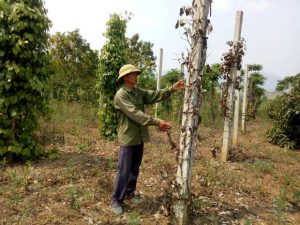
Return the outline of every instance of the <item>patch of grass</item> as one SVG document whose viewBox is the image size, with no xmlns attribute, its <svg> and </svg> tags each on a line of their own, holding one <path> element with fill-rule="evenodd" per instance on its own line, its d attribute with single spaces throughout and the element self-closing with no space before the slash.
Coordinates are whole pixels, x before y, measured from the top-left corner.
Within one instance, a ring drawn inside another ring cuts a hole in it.
<svg viewBox="0 0 300 225">
<path fill-rule="evenodd" d="M 231 172 L 228 172 L 228 169 L 225 164 L 219 163 L 215 161 L 208 161 L 204 163 L 204 168 L 205 168 L 202 172 L 204 175 L 206 181 L 209 186 L 214 186 L 219 188 L 221 187 L 225 187 L 232 186 L 232 184 L 236 183 L 236 176 L 233 176 Z"/>
<path fill-rule="evenodd" d="M 140 216 L 137 212 L 134 211 L 134 212 L 129 213 L 128 216 L 128 224 L 131 225 L 141 225 Z"/>
<path fill-rule="evenodd" d="M 63 128 L 68 128 L 73 127 L 71 128 L 92 127 L 97 127 L 97 108 L 92 107 L 86 104 L 72 103 L 70 103 L 63 101 L 52 100 L 50 104 L 52 111 L 51 120 L 56 124 L 63 124 L 67 126 Z"/>
<path fill-rule="evenodd" d="M 283 179 L 284 179 L 282 188 L 281 189 L 281 193 L 283 193 L 287 202 L 291 203 L 298 206 L 300 205 L 300 180 L 299 178 L 289 174 L 285 174 Z"/>
<path fill-rule="evenodd" d="M 8 192 L 10 197 L 9 201 L 7 201 L 7 206 L 10 207 L 18 205 L 23 199 L 22 192 L 26 191 L 29 184 L 29 177 L 31 164 L 30 163 L 26 163 L 22 170 L 18 171 L 10 170 L 9 169 L 5 171 L 5 175 L 8 179 L 8 183 L 4 185 L 1 188 L 0 192 Z"/>
<path fill-rule="evenodd" d="M 92 150 L 91 143 L 92 142 L 87 141 L 89 142 L 83 142 L 78 146 L 78 150 L 80 153 L 87 152 L 91 151 Z"/>
<path fill-rule="evenodd" d="M 246 163 L 246 167 L 254 172 L 258 173 L 259 174 L 267 174 L 271 173 L 274 168 L 274 167 L 273 163 L 269 160 L 257 159 L 255 159 L 253 163 L 249 162 Z"/>
</svg>

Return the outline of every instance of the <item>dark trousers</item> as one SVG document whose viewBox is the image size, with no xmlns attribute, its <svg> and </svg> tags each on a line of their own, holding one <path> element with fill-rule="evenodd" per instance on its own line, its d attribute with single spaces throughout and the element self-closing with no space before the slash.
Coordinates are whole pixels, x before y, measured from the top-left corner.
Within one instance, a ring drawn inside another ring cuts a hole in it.
<svg viewBox="0 0 300 225">
<path fill-rule="evenodd" d="M 144 144 L 129 146 L 121 146 L 119 151 L 118 172 L 116 178 L 112 201 L 113 202 L 115 201 L 122 202 L 126 196 L 133 194 L 136 189 L 137 180 L 139 173 L 139 168 L 141 164 L 143 155 Z"/>
</svg>

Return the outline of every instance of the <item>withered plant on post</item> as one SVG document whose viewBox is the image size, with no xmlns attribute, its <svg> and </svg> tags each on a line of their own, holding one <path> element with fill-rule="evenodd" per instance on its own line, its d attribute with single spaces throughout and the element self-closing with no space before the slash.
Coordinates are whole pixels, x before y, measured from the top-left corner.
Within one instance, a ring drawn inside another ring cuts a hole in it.
<svg viewBox="0 0 300 225">
<path fill-rule="evenodd" d="M 223 95 L 221 103 L 223 108 L 224 116 L 224 128 L 223 139 L 222 154 L 222 158 L 221 156 L 222 161 L 227 161 L 232 142 L 233 119 L 234 99 L 235 95 L 234 94 L 236 82 L 236 76 L 237 70 L 241 70 L 241 65 L 242 57 L 245 51 L 244 44 L 244 39 L 241 39 L 241 32 L 243 13 L 242 11 L 238 11 L 236 15 L 236 19 L 234 37 L 233 41 L 226 42 L 231 47 L 229 51 L 223 55 L 221 69 L 222 74 L 224 74 L 224 79 L 226 79 L 226 85 L 225 92 Z"/>
<path fill-rule="evenodd" d="M 199 112 L 201 100 L 201 82 L 206 58 L 207 42 L 207 33 L 211 28 L 210 22 L 207 18 L 211 7 L 211 0 L 193 0 L 192 7 L 184 7 L 180 9 L 180 16 L 185 14 L 187 18 L 182 18 L 177 21 L 176 28 L 180 27 L 184 27 L 184 33 L 190 45 L 190 49 L 188 52 L 188 57 L 183 60 L 183 63 L 187 66 L 187 70 L 189 74 L 186 81 L 186 85 L 182 118 L 180 140 L 180 148 L 178 156 L 178 163 L 176 181 L 177 193 L 177 198 L 174 207 L 176 223 L 180 225 L 188 224 L 188 209 L 191 204 L 191 191 L 192 169 L 194 151 L 197 145 L 198 129 L 201 120 L 200 117 Z"/>
</svg>

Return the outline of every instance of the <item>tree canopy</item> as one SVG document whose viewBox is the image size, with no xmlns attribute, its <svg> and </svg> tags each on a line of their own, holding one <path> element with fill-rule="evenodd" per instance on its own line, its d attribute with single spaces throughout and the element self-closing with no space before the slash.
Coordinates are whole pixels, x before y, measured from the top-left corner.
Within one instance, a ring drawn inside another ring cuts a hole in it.
<svg viewBox="0 0 300 225">
<path fill-rule="evenodd" d="M 92 103 L 96 103 L 97 101 L 95 86 L 96 76 L 96 72 L 98 64 L 98 52 L 91 49 L 89 44 L 83 39 L 78 30 L 73 30 L 75 31 L 64 33 L 57 33 L 51 37 L 49 41 L 52 63 L 55 74 L 52 78 L 49 87 L 55 98 L 71 101 L 83 101 Z"/>
<path fill-rule="evenodd" d="M 250 84 L 250 89 L 248 99 L 248 110 L 247 115 L 249 119 L 253 119 L 257 117 L 258 108 L 262 102 L 262 100 L 265 94 L 265 91 L 263 87 L 262 87 L 266 80 L 266 77 L 261 74 L 260 72 L 263 68 L 263 66 L 258 64 L 252 64 L 248 65 L 249 72 L 251 73 Z"/>
</svg>

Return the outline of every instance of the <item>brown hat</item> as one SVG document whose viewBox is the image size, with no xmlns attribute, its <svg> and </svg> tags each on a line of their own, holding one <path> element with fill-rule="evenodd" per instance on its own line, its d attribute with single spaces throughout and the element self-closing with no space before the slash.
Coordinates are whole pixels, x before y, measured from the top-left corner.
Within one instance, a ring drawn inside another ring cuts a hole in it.
<svg viewBox="0 0 300 225">
<path fill-rule="evenodd" d="M 128 74 L 135 72 L 137 72 L 139 76 L 140 73 L 141 75 L 141 71 L 133 65 L 131 64 L 127 64 L 123 66 L 122 66 L 120 70 L 119 71 L 119 76 L 117 80 L 117 82 L 120 82 L 121 78 Z"/>
</svg>

